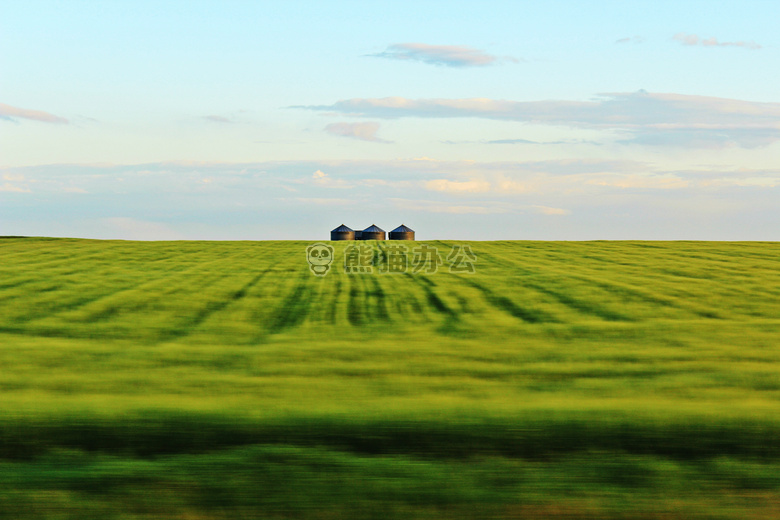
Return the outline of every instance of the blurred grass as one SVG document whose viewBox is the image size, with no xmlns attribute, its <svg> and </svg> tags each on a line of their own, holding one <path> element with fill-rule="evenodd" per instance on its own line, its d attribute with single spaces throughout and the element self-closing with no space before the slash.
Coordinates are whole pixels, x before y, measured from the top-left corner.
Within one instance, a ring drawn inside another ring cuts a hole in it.
<svg viewBox="0 0 780 520">
<path fill-rule="evenodd" d="M 490 457 L 474 457 L 464 460 L 400 457 L 391 455 L 369 456 L 320 448 L 279 445 L 257 445 L 207 454 L 166 456 L 152 459 L 130 459 L 71 450 L 55 450 L 33 462 L 0 462 L 0 487 L 13 486 L 14 492 L 0 495 L 0 507 L 18 518 L 53 515 L 110 518 L 241 518 L 245 517 L 280 518 L 555 518 L 770 518 L 777 510 L 770 493 L 780 485 L 780 467 L 777 463 L 751 462 L 724 457 L 691 463 L 668 458 L 596 452 L 543 461 Z M 674 500 L 659 494 L 659 490 L 674 493 Z"/>
<path fill-rule="evenodd" d="M 780 243 L 683 242 L 468 242 L 477 257 L 476 274 L 448 273 L 446 261 L 437 274 L 346 275 L 336 264 L 324 279 L 310 275 L 305 258 L 306 242 L 137 242 L 9 238 L 0 242 L 0 515 L 16 518 L 402 518 L 780 518 L 780 347 Z M 452 242 L 429 242 L 446 258 Z M 340 263 L 345 244 L 334 243 Z M 380 255 L 385 245 L 370 243 Z"/>
</svg>

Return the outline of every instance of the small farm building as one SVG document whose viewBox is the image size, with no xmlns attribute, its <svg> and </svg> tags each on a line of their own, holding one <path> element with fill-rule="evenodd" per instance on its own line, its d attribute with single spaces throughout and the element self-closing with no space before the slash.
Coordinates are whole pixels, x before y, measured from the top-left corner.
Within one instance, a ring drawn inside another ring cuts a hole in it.
<svg viewBox="0 0 780 520">
<path fill-rule="evenodd" d="M 402 224 L 402 225 L 393 230 L 389 232 L 389 240 L 415 240 L 415 232 L 410 228 Z"/>
<path fill-rule="evenodd" d="M 361 240 L 386 240 L 386 232 L 377 226 L 372 224 L 371 226 L 363 230 L 361 234 Z"/>
<path fill-rule="evenodd" d="M 350 240 L 355 240 L 355 231 L 348 227 L 342 224 L 342 225 L 338 227 L 331 231 L 331 241 Z"/>
</svg>

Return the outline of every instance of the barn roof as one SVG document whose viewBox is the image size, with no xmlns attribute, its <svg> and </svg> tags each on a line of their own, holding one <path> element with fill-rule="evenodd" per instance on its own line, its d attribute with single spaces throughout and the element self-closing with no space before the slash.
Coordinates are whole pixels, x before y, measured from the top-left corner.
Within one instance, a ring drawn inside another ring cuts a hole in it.
<svg viewBox="0 0 780 520">
<path fill-rule="evenodd" d="M 364 233 L 368 233 L 379 232 L 384 233 L 385 231 L 373 224 L 371 226 L 363 230 Z"/>
<path fill-rule="evenodd" d="M 339 233 L 348 232 L 352 232 L 353 230 L 343 224 L 333 230 L 331 231 L 334 232 Z"/>
<path fill-rule="evenodd" d="M 402 224 L 402 225 L 391 231 L 391 233 L 403 233 L 414 232 L 412 229 Z"/>
</svg>

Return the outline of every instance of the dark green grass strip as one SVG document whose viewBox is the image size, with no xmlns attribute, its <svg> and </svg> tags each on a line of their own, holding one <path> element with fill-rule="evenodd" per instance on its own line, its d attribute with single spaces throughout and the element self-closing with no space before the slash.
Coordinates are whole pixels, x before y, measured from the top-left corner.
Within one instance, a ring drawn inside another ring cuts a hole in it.
<svg viewBox="0 0 780 520">
<path fill-rule="evenodd" d="M 258 445 L 195 455 L 180 455 L 149 459 L 98 455 L 75 450 L 56 451 L 27 462 L 0 463 L 0 517 L 27 520 L 34 518 L 99 518 L 108 520 L 132 518 L 212 518 L 314 519 L 343 518 L 358 520 L 502 519 L 603 520 L 731 520 L 772 519 L 780 483 L 778 463 L 748 461 L 730 458 L 687 463 L 651 456 L 629 456 L 613 451 L 565 457 L 544 462 L 490 457 L 464 461 L 392 456 L 364 456 L 316 447 Z"/>
<path fill-rule="evenodd" d="M 680 417 L 648 420 L 575 411 L 564 416 L 544 412 L 512 421 L 493 418 L 466 421 L 450 418 L 446 420 L 419 419 L 376 420 L 331 416 L 254 420 L 227 415 L 150 411 L 113 418 L 83 415 L 52 418 L 4 417 L 0 423 L 0 459 L 27 459 L 57 447 L 146 457 L 183 453 L 200 453 L 228 447 L 255 444 L 290 444 L 304 446 L 328 446 L 335 449 L 366 454 L 401 454 L 455 458 L 494 454 L 509 457 L 544 458 L 577 452 L 607 450 L 690 459 L 724 456 L 757 457 L 769 460 L 780 460 L 780 425 L 774 420 L 744 418 L 710 420 L 705 417 Z"/>
</svg>

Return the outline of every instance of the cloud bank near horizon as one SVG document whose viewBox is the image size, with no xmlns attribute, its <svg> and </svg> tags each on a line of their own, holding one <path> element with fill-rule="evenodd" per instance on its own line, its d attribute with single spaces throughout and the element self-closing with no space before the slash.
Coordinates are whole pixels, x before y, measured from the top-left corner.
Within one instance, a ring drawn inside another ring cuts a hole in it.
<svg viewBox="0 0 780 520">
<path fill-rule="evenodd" d="M 321 237 L 342 221 L 362 225 L 374 221 L 391 225 L 404 222 L 415 227 L 423 238 L 496 239 L 780 239 L 775 203 L 780 193 L 780 170 L 665 170 L 637 161 L 582 159 L 512 162 L 439 161 L 428 158 L 384 161 L 295 161 L 236 163 L 178 161 L 128 165 L 95 164 L 52 165 L 1 169 L 0 235 L 79 236 L 93 238 L 158 239 L 305 239 Z M 14 217 L 39 199 L 47 201 L 21 223 Z M 758 228 L 749 224 L 759 218 L 768 225 Z M 264 218 L 269 212 L 275 215 L 272 227 Z"/>
<path fill-rule="evenodd" d="M 344 221 L 367 225 L 372 221 L 410 224 L 427 237 L 471 239 L 619 239 L 780 239 L 776 201 L 780 195 L 780 170 L 710 169 L 668 170 L 640 161 L 605 159 L 483 162 L 421 159 L 388 160 L 290 161 L 243 163 L 174 161 L 129 165 L 101 164 L 61 164 L 0 169 L 0 235 L 79 236 L 97 238 L 159 239 L 168 238 L 205 239 L 268 239 L 311 238 L 307 230 L 317 229 L 320 235 Z M 273 226 L 264 219 L 269 213 L 275 214 Z M 759 218 L 767 225 L 759 227 L 749 225 Z M 17 219 L 26 211 L 29 217 L 18 223 Z M 453 238 L 452 229 L 462 230 Z"/>
</svg>

